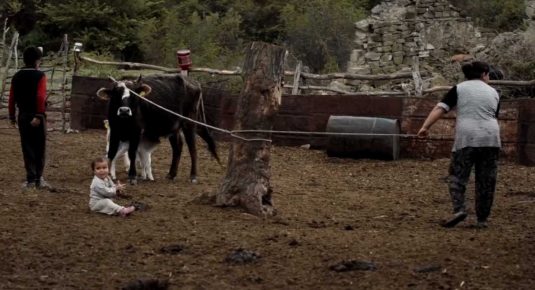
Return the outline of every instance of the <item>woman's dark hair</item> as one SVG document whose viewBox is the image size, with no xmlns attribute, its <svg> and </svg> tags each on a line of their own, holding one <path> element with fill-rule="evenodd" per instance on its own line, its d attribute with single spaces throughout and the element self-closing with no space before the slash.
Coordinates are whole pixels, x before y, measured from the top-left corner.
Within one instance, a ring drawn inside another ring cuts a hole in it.
<svg viewBox="0 0 535 290">
<path fill-rule="evenodd" d="M 99 157 L 99 158 L 94 159 L 91 164 L 91 168 L 93 172 L 95 169 L 96 164 L 99 163 L 105 163 L 109 165 L 108 163 L 108 159 L 103 157 Z"/>
<path fill-rule="evenodd" d="M 23 53 L 23 58 L 24 62 L 27 67 L 34 67 L 36 63 L 36 61 L 42 58 L 42 54 L 41 50 L 36 47 L 32 46 L 26 48 Z"/>
<path fill-rule="evenodd" d="M 466 64 L 462 66 L 462 70 L 466 79 L 471 80 L 476 79 L 480 79 L 482 74 L 484 73 L 488 73 L 490 69 L 490 67 L 487 63 L 479 61 L 474 61 L 474 62 Z"/>
<path fill-rule="evenodd" d="M 475 61 L 470 63 L 465 64 L 462 66 L 462 70 L 464 75 L 467 80 L 480 79 L 483 73 L 487 73 L 490 71 L 490 67 L 487 63 L 479 61 Z"/>
</svg>

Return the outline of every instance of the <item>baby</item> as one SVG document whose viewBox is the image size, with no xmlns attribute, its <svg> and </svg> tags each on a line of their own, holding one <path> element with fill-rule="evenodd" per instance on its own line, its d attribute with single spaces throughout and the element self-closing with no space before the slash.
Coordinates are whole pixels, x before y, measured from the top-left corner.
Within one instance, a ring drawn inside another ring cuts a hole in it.
<svg viewBox="0 0 535 290">
<path fill-rule="evenodd" d="M 108 159 L 100 157 L 96 159 L 91 163 L 91 167 L 95 175 L 90 186 L 90 197 L 89 206 L 92 211 L 112 215 L 119 215 L 123 217 L 127 216 L 135 210 L 134 206 L 125 207 L 115 204 L 111 198 L 118 196 L 120 196 L 125 187 L 124 185 L 117 182 L 116 186 L 109 175 Z"/>
</svg>

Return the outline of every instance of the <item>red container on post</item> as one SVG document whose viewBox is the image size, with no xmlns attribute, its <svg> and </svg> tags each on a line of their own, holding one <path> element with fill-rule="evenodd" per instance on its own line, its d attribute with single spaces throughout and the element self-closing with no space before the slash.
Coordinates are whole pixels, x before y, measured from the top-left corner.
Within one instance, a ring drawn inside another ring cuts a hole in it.
<svg viewBox="0 0 535 290">
<path fill-rule="evenodd" d="M 192 61 L 190 55 L 190 50 L 186 49 L 180 49 L 182 50 L 177 50 L 176 54 L 178 63 L 178 65 L 181 69 L 183 75 L 187 75 L 189 69 L 192 65 Z"/>
</svg>

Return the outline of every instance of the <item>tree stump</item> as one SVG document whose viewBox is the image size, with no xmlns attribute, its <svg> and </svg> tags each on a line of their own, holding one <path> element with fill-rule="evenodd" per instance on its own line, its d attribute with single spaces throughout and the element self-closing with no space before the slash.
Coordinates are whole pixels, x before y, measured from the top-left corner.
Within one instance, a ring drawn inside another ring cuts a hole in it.
<svg viewBox="0 0 535 290">
<path fill-rule="evenodd" d="M 234 125 L 234 130 L 271 130 L 281 102 L 282 90 L 282 79 L 284 75 L 284 64 L 287 51 L 282 47 L 260 42 L 253 42 L 246 52 L 244 67 L 244 88 L 238 102 Z M 272 198 L 272 187 L 270 183 L 270 156 L 271 142 L 265 141 L 245 141 L 234 138 L 230 150 L 226 175 L 216 194 L 216 205 L 221 206 L 242 207 L 248 212 L 257 216 L 270 216 L 274 214 L 274 208 Z M 242 136 L 249 139 L 255 138 L 270 139 L 271 133 L 256 133 Z"/>
</svg>

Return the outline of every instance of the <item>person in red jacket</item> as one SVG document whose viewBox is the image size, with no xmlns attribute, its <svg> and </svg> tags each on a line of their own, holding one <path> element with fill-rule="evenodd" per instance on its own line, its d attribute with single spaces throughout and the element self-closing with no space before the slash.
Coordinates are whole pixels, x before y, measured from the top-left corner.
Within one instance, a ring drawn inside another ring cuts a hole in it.
<svg viewBox="0 0 535 290">
<path fill-rule="evenodd" d="M 42 51 L 36 47 L 29 47 L 24 50 L 23 56 L 25 67 L 19 70 L 12 78 L 8 105 L 9 109 L 9 117 L 13 125 L 18 124 L 21 140 L 21 144 L 25 168 L 27 174 L 26 181 L 23 185 L 24 188 L 40 188 L 51 189 L 51 187 L 43 178 L 43 174 L 45 163 L 46 137 L 46 87 L 47 79 L 45 74 L 39 70 L 42 56 Z M 18 114 L 15 118 L 16 108 L 18 109 Z"/>
</svg>

